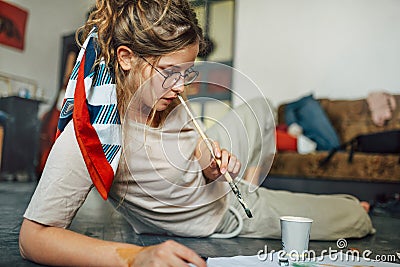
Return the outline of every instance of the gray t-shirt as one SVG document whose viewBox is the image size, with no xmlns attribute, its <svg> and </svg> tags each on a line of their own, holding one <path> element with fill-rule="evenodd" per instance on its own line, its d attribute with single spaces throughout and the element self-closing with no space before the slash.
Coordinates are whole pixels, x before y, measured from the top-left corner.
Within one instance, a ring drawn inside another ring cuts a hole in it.
<svg viewBox="0 0 400 267">
<path fill-rule="evenodd" d="M 193 154 L 198 139 L 198 135 L 183 108 L 178 108 L 169 115 L 164 125 L 159 128 L 152 128 L 143 124 L 131 122 L 125 124 L 123 130 L 123 144 L 123 152 L 110 194 L 109 200 L 127 219 L 137 233 L 162 233 L 189 236 L 206 236 L 212 234 L 220 222 L 227 209 L 227 202 L 226 195 L 229 191 L 229 186 L 224 182 L 214 182 L 206 184 L 200 165 Z M 93 186 L 78 146 L 71 121 L 57 140 L 50 154 L 44 171 L 37 188 L 24 215 L 25 218 L 47 225 L 61 227 L 68 227 L 79 208 L 83 203 L 88 193 Z M 120 204 L 121 199 L 125 200 Z"/>
</svg>

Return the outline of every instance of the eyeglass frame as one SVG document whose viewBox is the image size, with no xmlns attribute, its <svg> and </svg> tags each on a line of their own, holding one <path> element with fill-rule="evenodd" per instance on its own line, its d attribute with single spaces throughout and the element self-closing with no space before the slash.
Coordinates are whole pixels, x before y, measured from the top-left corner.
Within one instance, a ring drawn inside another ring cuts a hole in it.
<svg viewBox="0 0 400 267">
<path fill-rule="evenodd" d="M 200 72 L 195 70 L 194 71 L 193 66 L 189 68 L 186 70 L 184 75 L 181 74 L 181 72 L 172 72 L 168 75 L 163 74 L 161 71 L 148 61 L 145 57 L 141 56 L 139 57 L 141 58 L 147 63 L 157 72 L 163 77 L 164 77 L 164 80 L 162 84 L 163 89 L 167 90 L 173 88 L 178 82 L 181 77 L 182 77 L 184 82 L 184 86 L 188 86 L 189 85 L 198 77 L 199 73 Z M 165 87 L 164 85 L 168 78 L 176 74 L 179 74 L 179 77 L 174 84 L 168 87 Z M 185 77 L 190 73 L 195 73 L 195 75 L 191 81 L 187 82 L 185 82 Z M 188 73 L 186 73 L 190 70 L 192 70 Z"/>
</svg>

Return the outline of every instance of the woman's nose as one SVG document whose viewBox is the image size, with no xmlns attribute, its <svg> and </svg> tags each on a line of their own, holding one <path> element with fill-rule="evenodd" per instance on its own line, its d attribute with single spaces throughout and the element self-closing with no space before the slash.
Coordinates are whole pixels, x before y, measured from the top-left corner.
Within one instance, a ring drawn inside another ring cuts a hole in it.
<svg viewBox="0 0 400 267">
<path fill-rule="evenodd" d="M 180 78 L 174 86 L 173 86 L 171 90 L 179 94 L 184 92 L 184 81 L 183 77 L 180 77 Z"/>
</svg>

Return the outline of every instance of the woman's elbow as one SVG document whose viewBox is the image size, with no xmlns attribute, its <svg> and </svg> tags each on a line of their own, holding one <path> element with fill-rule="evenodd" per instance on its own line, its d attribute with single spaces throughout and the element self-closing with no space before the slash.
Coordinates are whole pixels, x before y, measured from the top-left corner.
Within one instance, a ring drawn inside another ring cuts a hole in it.
<svg viewBox="0 0 400 267">
<path fill-rule="evenodd" d="M 20 254 L 24 259 L 28 259 L 32 260 L 32 259 L 29 252 L 35 249 L 35 236 L 40 228 L 46 227 L 44 226 L 32 221 L 28 220 L 29 219 L 24 219 L 22 223 L 19 235 L 19 248 Z"/>
</svg>

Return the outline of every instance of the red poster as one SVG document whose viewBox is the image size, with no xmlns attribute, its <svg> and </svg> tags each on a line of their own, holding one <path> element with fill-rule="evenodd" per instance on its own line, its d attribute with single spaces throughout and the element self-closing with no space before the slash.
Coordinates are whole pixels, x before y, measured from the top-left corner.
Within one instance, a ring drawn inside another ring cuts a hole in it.
<svg viewBox="0 0 400 267">
<path fill-rule="evenodd" d="M 25 33 L 25 29 L 28 15 L 27 11 L 15 6 L 10 3 L 5 2 L 0 0 L 0 44 L 2 44 L 16 48 L 22 50 L 24 49 Z"/>
</svg>

